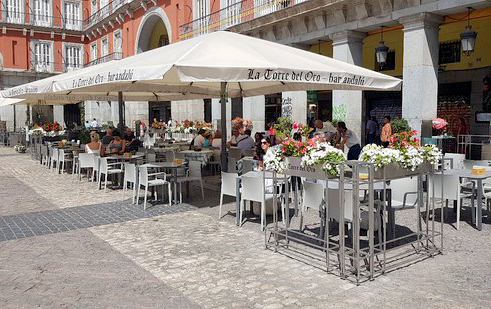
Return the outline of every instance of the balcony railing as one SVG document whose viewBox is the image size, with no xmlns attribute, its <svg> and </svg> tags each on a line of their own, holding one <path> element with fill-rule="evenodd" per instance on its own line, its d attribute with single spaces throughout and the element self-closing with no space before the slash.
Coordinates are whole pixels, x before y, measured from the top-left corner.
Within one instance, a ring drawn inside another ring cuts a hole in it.
<svg viewBox="0 0 491 309">
<path fill-rule="evenodd" d="M 235 25 L 290 7 L 309 0 L 256 0 L 252 1 L 241 1 L 205 16 L 194 20 L 179 27 L 179 39 L 181 40 L 191 38 L 203 34 L 219 30 L 223 30 Z"/>
<path fill-rule="evenodd" d="M 70 19 L 62 17 L 56 17 L 51 15 L 47 15 L 28 13 L 13 12 L 6 10 L 0 10 L 0 22 L 14 24 L 27 25 L 50 28 L 65 29 L 70 30 L 81 31 L 82 27 L 83 19 Z"/>
<path fill-rule="evenodd" d="M 94 65 L 103 63 L 108 62 L 114 60 L 119 60 L 123 58 L 122 52 L 113 52 L 113 53 L 103 56 L 97 59 L 91 61 L 84 64 L 84 67 L 88 67 Z"/>
<path fill-rule="evenodd" d="M 83 21 L 83 28 L 85 29 L 89 28 L 108 17 L 113 14 L 116 10 L 120 8 L 124 5 L 131 2 L 133 0 L 113 0 L 113 1 L 109 3 L 105 6 L 100 9 Z"/>
<path fill-rule="evenodd" d="M 80 64 L 72 64 L 64 62 L 53 62 L 35 61 L 35 60 L 30 62 L 30 66 L 29 70 L 33 72 L 44 73 L 63 73 L 71 71 L 84 67 Z"/>
</svg>

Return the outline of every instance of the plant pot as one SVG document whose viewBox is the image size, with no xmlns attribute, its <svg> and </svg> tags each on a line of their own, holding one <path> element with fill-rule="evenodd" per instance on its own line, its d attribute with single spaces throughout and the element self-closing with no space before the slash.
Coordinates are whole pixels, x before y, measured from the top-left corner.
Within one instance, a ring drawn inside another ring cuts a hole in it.
<svg viewBox="0 0 491 309">
<path fill-rule="evenodd" d="M 303 167 L 301 164 L 302 158 L 298 157 L 285 157 L 285 163 L 286 167 L 284 173 L 288 175 L 310 178 L 315 179 L 327 179 L 327 173 L 323 170 L 322 165 Z"/>
<path fill-rule="evenodd" d="M 412 170 L 403 168 L 397 164 L 393 163 L 379 169 L 374 172 L 374 179 L 384 179 L 384 170 L 385 172 L 385 179 L 389 180 L 392 179 L 408 177 L 420 174 L 421 173 L 426 173 L 432 170 L 433 166 L 429 162 L 425 161 L 413 171 Z"/>
</svg>

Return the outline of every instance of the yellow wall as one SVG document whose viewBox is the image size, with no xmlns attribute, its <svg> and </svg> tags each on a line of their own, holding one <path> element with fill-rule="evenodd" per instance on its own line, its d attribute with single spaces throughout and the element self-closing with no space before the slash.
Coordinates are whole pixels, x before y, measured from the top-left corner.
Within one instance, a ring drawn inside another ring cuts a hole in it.
<svg viewBox="0 0 491 309">
<path fill-rule="evenodd" d="M 159 20 L 155 25 L 150 38 L 148 48 L 150 49 L 148 50 L 153 49 L 158 47 L 159 40 L 161 35 L 168 35 L 165 26 L 161 20 Z"/>
<path fill-rule="evenodd" d="M 461 61 L 457 63 L 445 64 L 445 71 L 482 68 L 491 66 L 491 9 L 484 9 L 486 10 L 476 11 L 471 14 L 471 23 L 472 29 L 478 33 L 474 52 L 468 59 L 465 54 L 461 54 Z M 398 26 L 393 28 L 384 29 L 383 38 L 385 43 L 390 49 L 395 51 L 395 69 L 381 72 L 389 75 L 401 77 L 403 65 L 403 35 L 402 26 Z M 440 26 L 439 37 L 440 42 L 460 40 L 460 33 L 464 31 L 467 23 L 466 19 L 467 13 L 463 14 L 447 17 L 444 23 Z M 363 67 L 370 69 L 375 70 L 375 48 L 379 45 L 380 37 L 380 31 L 368 34 L 363 43 Z M 332 57 L 332 46 L 331 42 L 322 42 L 320 45 L 320 53 L 325 56 Z M 310 48 L 310 52 L 319 53 L 319 44 L 313 44 Z M 461 21 L 456 21 L 456 19 L 461 19 Z"/>
</svg>

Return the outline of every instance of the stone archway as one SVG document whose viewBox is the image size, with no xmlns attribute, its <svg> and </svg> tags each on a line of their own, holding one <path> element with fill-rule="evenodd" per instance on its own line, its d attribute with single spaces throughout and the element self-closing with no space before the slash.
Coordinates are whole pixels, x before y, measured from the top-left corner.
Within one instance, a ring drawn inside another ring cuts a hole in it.
<svg viewBox="0 0 491 309">
<path fill-rule="evenodd" d="M 142 19 L 139 26 L 135 42 L 135 52 L 139 53 L 164 45 L 171 43 L 171 38 L 172 30 L 170 22 L 164 10 L 159 7 L 155 7 L 147 11 L 147 12 Z"/>
</svg>

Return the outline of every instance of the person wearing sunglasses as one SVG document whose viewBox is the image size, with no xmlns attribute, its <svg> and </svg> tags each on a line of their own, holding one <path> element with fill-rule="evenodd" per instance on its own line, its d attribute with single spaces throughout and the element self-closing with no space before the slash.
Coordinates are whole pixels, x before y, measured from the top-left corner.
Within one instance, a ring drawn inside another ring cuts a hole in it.
<svg viewBox="0 0 491 309">
<path fill-rule="evenodd" d="M 266 156 L 271 147 L 271 142 L 269 138 L 270 137 L 265 137 L 261 139 L 261 145 L 260 143 L 261 149 L 262 150 L 258 153 L 259 161 L 259 170 L 262 171 L 264 167 L 264 156 Z"/>
</svg>

